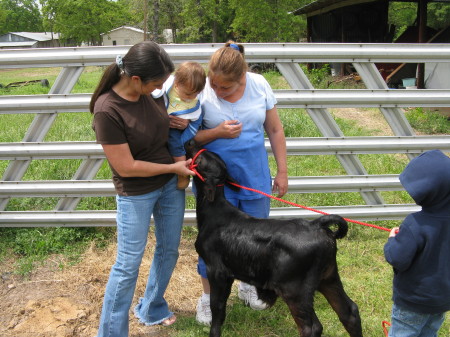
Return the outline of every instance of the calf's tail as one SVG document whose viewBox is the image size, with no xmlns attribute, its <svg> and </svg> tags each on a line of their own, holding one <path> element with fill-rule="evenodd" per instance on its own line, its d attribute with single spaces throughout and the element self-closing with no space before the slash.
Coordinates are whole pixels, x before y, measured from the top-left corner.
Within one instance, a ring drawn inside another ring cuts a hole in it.
<svg viewBox="0 0 450 337">
<path fill-rule="evenodd" d="M 319 223 L 320 226 L 324 228 L 328 229 L 335 239 L 339 239 L 345 237 L 348 231 L 348 225 L 346 220 L 340 216 L 339 215 L 335 215 L 331 214 L 333 215 L 326 215 L 322 216 L 314 221 Z M 330 227 L 332 225 L 337 225 L 337 229 L 333 232 Z"/>
</svg>

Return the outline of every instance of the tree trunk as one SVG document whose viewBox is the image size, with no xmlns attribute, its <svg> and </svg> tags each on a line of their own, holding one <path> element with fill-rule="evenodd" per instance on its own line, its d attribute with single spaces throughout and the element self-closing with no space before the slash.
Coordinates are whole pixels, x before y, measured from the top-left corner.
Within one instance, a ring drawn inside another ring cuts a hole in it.
<svg viewBox="0 0 450 337">
<path fill-rule="evenodd" d="M 151 40 L 158 43 L 159 41 L 159 32 L 158 34 L 159 28 L 159 0 L 154 0 L 153 3 L 153 28 L 152 33 Z"/>
<path fill-rule="evenodd" d="M 143 39 L 144 41 L 148 39 L 148 0 L 144 0 L 144 20 L 143 25 L 144 31 L 144 35 Z"/>
<path fill-rule="evenodd" d="M 215 2 L 214 17 L 212 31 L 212 42 L 215 43 L 217 42 L 218 38 L 218 25 L 217 21 L 219 17 L 219 0 L 216 0 Z"/>
</svg>

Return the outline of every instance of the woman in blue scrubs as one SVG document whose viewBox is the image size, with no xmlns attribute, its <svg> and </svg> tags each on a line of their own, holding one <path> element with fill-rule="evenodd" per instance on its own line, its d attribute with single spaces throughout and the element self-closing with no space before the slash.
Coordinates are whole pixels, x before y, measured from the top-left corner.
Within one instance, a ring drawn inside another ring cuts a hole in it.
<svg viewBox="0 0 450 337">
<path fill-rule="evenodd" d="M 286 194 L 288 187 L 288 182 L 285 135 L 276 107 L 276 100 L 269 84 L 262 75 L 249 72 L 244 56 L 244 46 L 229 41 L 213 54 L 210 60 L 207 83 L 200 97 L 201 105 L 204 112 L 202 127 L 195 137 L 197 143 L 202 144 L 204 148 L 216 153 L 225 161 L 229 172 L 241 185 L 262 191 L 268 194 L 275 193 L 280 197 Z M 270 199 L 257 193 L 242 189 L 238 193 L 225 187 L 225 196 L 228 201 L 249 215 L 260 218 L 268 218 L 270 209 Z M 209 285 L 203 260 L 199 259 L 198 269 L 202 281 L 203 293 L 198 302 L 196 319 L 201 323 L 209 325 L 211 321 L 211 314 L 209 304 Z M 258 298 L 255 287 L 241 282 L 238 288 L 238 296 L 256 311 L 264 309 L 268 306 Z M 270 142 L 277 166 L 277 173 L 272 183 L 264 140 L 265 132 Z"/>
</svg>

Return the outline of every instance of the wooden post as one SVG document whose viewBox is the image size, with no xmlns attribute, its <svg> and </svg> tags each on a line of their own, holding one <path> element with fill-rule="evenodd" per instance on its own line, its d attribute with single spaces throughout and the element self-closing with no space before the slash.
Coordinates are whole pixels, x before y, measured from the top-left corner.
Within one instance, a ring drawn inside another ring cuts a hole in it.
<svg viewBox="0 0 450 337">
<path fill-rule="evenodd" d="M 426 34 L 427 28 L 427 6 L 428 0 L 419 0 L 418 5 L 418 23 L 419 27 L 418 43 L 426 43 L 427 38 Z M 416 84 L 418 89 L 425 89 L 424 78 L 424 74 L 425 64 L 420 62 L 417 66 L 417 75 Z"/>
</svg>

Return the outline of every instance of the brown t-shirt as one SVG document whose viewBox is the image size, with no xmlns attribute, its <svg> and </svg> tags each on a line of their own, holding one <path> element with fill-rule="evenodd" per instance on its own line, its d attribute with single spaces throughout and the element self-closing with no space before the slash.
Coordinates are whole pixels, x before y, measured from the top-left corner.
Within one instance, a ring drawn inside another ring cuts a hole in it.
<svg viewBox="0 0 450 337">
<path fill-rule="evenodd" d="M 137 102 L 132 102 L 124 99 L 111 90 L 99 96 L 95 104 L 93 121 L 92 126 L 96 134 L 97 144 L 121 144 L 128 143 L 132 156 L 136 160 L 165 164 L 174 163 L 168 149 L 167 145 L 169 130 L 169 118 L 165 106 L 163 97 L 156 99 L 150 96 L 141 96 Z M 113 180 L 116 191 L 119 195 L 141 195 L 158 189 L 172 178 L 174 174 L 166 174 L 148 177 L 121 177 L 110 164 L 113 174 Z"/>
</svg>

